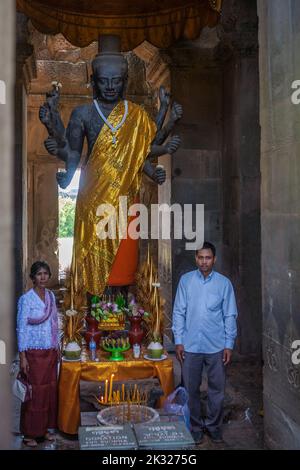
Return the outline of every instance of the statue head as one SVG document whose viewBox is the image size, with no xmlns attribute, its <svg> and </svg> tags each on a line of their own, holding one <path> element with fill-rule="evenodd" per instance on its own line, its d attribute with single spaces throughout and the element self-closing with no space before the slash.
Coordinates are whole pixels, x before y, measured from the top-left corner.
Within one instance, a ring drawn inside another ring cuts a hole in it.
<svg viewBox="0 0 300 470">
<path fill-rule="evenodd" d="M 126 59 L 120 52 L 120 39 L 118 36 L 106 35 L 102 35 L 99 39 L 99 52 L 92 62 L 92 68 L 93 72 L 92 79 L 95 96 L 105 102 L 114 103 L 124 96 L 126 86 L 128 71 L 128 65 Z"/>
</svg>

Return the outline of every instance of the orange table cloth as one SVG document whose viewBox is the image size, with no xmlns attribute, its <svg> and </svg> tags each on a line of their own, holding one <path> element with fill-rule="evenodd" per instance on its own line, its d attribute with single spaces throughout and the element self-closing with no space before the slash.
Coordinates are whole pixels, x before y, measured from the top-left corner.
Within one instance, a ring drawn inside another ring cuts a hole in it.
<svg viewBox="0 0 300 470">
<path fill-rule="evenodd" d="M 69 434 L 77 434 L 80 423 L 80 415 L 79 384 L 80 380 L 94 381 L 110 379 L 111 374 L 114 374 L 114 381 L 122 381 L 155 377 L 159 378 L 164 395 L 161 401 L 161 405 L 164 400 L 174 389 L 173 366 L 173 361 L 168 358 L 162 361 L 150 361 L 142 358 L 138 359 L 132 359 L 132 355 L 130 351 L 125 354 L 127 360 L 116 362 L 106 360 L 101 357 L 101 362 L 93 362 L 89 361 L 83 362 L 66 362 L 62 361 L 60 373 L 58 393 L 59 393 L 58 426 L 59 430 Z"/>
</svg>

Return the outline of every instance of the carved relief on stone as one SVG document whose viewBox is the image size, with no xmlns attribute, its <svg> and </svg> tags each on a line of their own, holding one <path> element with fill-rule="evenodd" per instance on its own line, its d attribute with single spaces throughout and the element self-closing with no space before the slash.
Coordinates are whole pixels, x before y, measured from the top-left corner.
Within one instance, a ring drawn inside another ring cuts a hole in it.
<svg viewBox="0 0 300 470">
<path fill-rule="evenodd" d="M 272 372 L 276 372 L 279 370 L 280 362 L 279 358 L 278 353 L 276 350 L 276 343 L 273 339 L 273 332 L 271 328 L 269 328 L 264 334 L 264 347 L 265 365 L 267 365 Z"/>
<path fill-rule="evenodd" d="M 216 27 L 216 28 L 220 42 L 216 52 L 216 58 L 223 62 L 227 60 L 231 54 L 236 54 L 243 57 L 251 57 L 257 55 L 258 51 L 258 40 L 257 36 L 258 24 L 258 20 L 256 10 L 251 3 L 244 0 L 227 0 L 223 5 L 220 23 Z"/>
<path fill-rule="evenodd" d="M 266 356 L 266 363 L 270 369 L 271 370 L 274 372 L 277 372 L 279 368 L 279 362 L 278 355 L 276 354 L 274 346 L 270 343 L 268 344 L 267 344 L 265 348 Z"/>
<path fill-rule="evenodd" d="M 33 165 L 34 176 L 33 177 L 34 184 L 32 189 L 33 193 L 32 197 L 33 201 L 33 210 L 32 219 L 28 222 L 34 226 L 32 243 L 33 245 L 33 250 L 32 254 L 33 258 L 32 262 L 38 260 L 44 260 L 49 263 L 52 274 L 50 281 L 51 286 L 58 284 L 58 243 L 57 239 L 58 225 L 58 201 L 56 179 L 57 166 L 52 164 L 41 165 L 37 163 Z"/>
<path fill-rule="evenodd" d="M 39 260 L 47 259 L 50 264 L 53 257 L 56 265 L 56 258 L 58 253 L 57 234 L 57 216 L 52 216 L 54 217 L 49 217 L 43 221 L 43 227 L 38 235 L 38 239 L 34 249 L 35 258 Z"/>
<path fill-rule="evenodd" d="M 298 365 L 294 365 L 291 361 L 291 356 L 293 351 L 291 348 L 291 350 L 287 352 L 286 363 L 286 374 L 288 383 L 293 387 L 293 388 L 298 389 L 300 388 L 300 366 Z"/>
</svg>

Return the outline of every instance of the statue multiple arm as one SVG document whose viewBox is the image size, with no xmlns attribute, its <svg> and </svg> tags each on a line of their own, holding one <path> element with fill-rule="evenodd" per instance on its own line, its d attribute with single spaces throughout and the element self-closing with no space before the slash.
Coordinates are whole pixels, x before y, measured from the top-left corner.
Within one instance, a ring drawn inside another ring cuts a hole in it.
<svg viewBox="0 0 300 470">
<path fill-rule="evenodd" d="M 57 179 L 58 183 L 61 188 L 66 188 L 70 183 L 79 163 L 84 142 L 85 132 L 80 114 L 78 108 L 73 111 L 66 132 L 64 127 L 57 108 L 58 103 L 59 93 L 55 94 L 55 89 L 47 97 L 46 103 L 40 109 L 39 117 L 41 121 L 46 127 L 49 133 L 49 136 L 44 143 L 48 152 L 65 162 L 66 166 L 65 171 L 57 173 Z M 152 180 L 161 185 L 166 180 L 166 174 L 164 168 L 153 168 L 151 161 L 156 157 L 166 154 L 172 154 L 177 150 L 180 145 L 180 140 L 179 136 L 174 136 L 164 144 L 164 142 L 167 138 L 172 130 L 177 120 L 181 118 L 182 114 L 182 106 L 176 103 L 173 103 L 169 120 L 164 127 L 162 127 L 165 120 L 169 105 L 170 99 L 169 95 L 162 86 L 159 93 L 160 101 L 160 107 L 156 119 L 157 132 L 151 146 L 151 150 L 146 159 L 143 170 Z"/>
<path fill-rule="evenodd" d="M 66 137 L 67 143 L 66 148 L 63 149 L 63 152 L 66 151 L 68 155 L 68 160 L 67 158 L 65 172 L 57 172 L 57 180 L 60 187 L 64 189 L 69 185 L 77 168 L 79 164 L 83 147 L 85 134 L 82 121 L 77 108 L 72 113 L 68 126 L 66 133 Z"/>
<path fill-rule="evenodd" d="M 160 101 L 161 105 L 156 119 L 157 131 L 154 139 L 152 143 L 150 152 L 148 155 L 143 168 L 144 173 L 159 185 L 163 184 L 166 179 L 166 173 L 164 169 L 160 167 L 153 168 L 151 161 L 155 158 L 165 154 L 173 155 L 179 147 L 181 143 L 180 137 L 176 135 L 171 137 L 165 144 L 163 144 L 171 132 L 176 122 L 181 118 L 183 113 L 181 105 L 175 102 L 173 103 L 169 120 L 163 128 L 162 126 L 166 116 L 170 100 L 170 96 L 162 86 L 160 89 Z"/>
<path fill-rule="evenodd" d="M 61 171 L 57 173 L 57 181 L 60 187 L 64 189 L 69 185 L 79 164 L 84 141 L 84 131 L 81 120 L 76 109 L 72 113 L 66 133 L 64 130 L 65 139 L 64 137 L 64 146 L 59 146 L 59 142 L 57 138 L 52 135 L 47 138 L 44 144 L 49 153 L 56 156 L 61 160 L 65 162 L 65 171 Z M 48 113 L 47 106 L 45 105 L 40 108 L 40 121 L 45 124 L 45 120 L 48 120 Z"/>
<path fill-rule="evenodd" d="M 66 142 L 65 133 L 65 128 L 59 113 L 58 107 L 59 103 L 60 93 L 59 88 L 62 85 L 56 82 L 53 82 L 53 89 L 46 94 L 46 100 L 45 104 L 41 107 L 39 113 L 39 117 L 41 121 L 45 126 L 47 130 L 49 135 L 49 139 L 52 139 L 56 141 L 57 148 L 61 149 L 65 146 Z M 61 159 L 65 160 L 66 156 L 65 154 Z"/>
</svg>

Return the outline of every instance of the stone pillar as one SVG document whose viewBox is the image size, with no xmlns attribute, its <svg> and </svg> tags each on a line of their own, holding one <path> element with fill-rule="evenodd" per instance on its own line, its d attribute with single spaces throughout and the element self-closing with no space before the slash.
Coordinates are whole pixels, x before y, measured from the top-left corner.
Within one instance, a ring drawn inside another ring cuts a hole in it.
<svg viewBox="0 0 300 470">
<path fill-rule="evenodd" d="M 27 95 L 29 88 L 31 78 L 35 75 L 35 65 L 33 56 L 33 48 L 28 42 L 28 32 L 27 28 L 28 18 L 21 13 L 17 13 L 17 32 L 16 55 L 16 73 L 15 96 L 15 157 L 14 178 L 16 191 L 14 196 L 15 216 L 15 235 L 14 239 L 15 259 L 15 290 L 17 299 L 23 292 L 26 284 L 27 272 L 27 228 L 28 224 L 27 217 L 27 141 L 26 137 L 27 125 Z"/>
<path fill-rule="evenodd" d="M 259 30 L 261 154 L 262 192 L 261 201 L 262 219 L 262 280 L 263 300 L 264 410 L 265 439 L 268 446 L 275 449 L 300 449 L 300 365 L 292 362 L 292 342 L 300 339 L 300 317 L 299 313 L 300 297 L 300 240 L 300 144 L 299 140 L 300 104 L 293 104 L 291 98 L 293 91 L 291 85 L 294 80 L 300 80 L 300 63 L 299 48 L 300 26 L 300 3 L 296 0 L 285 1 L 275 0 L 269 2 L 258 0 Z"/>
<path fill-rule="evenodd" d="M 2 47 L 0 58 L 0 85 L 1 89 L 0 112 L 1 171 L 0 176 L 0 261 L 1 265 L 0 276 L 0 397 L 1 409 L 0 432 L 0 449 L 9 449 L 11 445 L 11 413 L 10 398 L 11 394 L 10 379 L 10 370 L 13 332 L 12 323 L 15 313 L 14 282 L 13 247 L 13 225 L 15 221 L 13 210 L 13 194 L 15 187 L 13 179 L 14 145 L 14 130 L 13 126 L 14 118 L 13 100 L 14 94 L 13 86 L 14 82 L 15 67 L 14 63 L 15 57 L 15 4 L 9 0 L 1 0 L 0 5 L 0 39 Z"/>
</svg>

